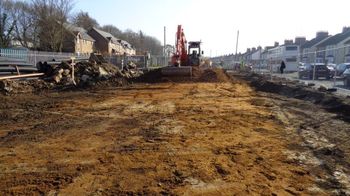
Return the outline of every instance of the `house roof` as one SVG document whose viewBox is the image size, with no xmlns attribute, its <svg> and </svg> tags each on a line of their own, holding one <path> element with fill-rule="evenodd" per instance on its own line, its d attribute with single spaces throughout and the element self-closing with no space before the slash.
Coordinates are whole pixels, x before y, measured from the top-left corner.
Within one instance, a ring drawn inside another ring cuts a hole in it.
<svg viewBox="0 0 350 196">
<path fill-rule="evenodd" d="M 121 40 L 121 42 L 124 48 L 125 47 L 129 49 L 134 49 L 134 47 L 128 42 L 124 40 Z"/>
<path fill-rule="evenodd" d="M 88 35 L 86 30 L 84 28 L 78 27 L 74 25 L 68 23 L 64 23 L 63 25 L 67 30 L 71 32 L 75 35 L 77 35 L 79 32 L 82 37 L 82 39 L 90 41 L 95 41 L 92 37 Z"/>
<path fill-rule="evenodd" d="M 302 48 L 310 48 L 325 40 L 329 38 L 329 36 L 327 37 L 317 37 L 307 42 L 300 47 Z"/>
<path fill-rule="evenodd" d="M 268 50 L 272 49 L 278 46 L 266 46 L 264 49 L 264 51 L 268 52 Z"/>
<path fill-rule="evenodd" d="M 93 29 L 106 39 L 108 40 L 110 39 L 112 43 L 116 44 L 120 44 L 120 39 L 115 38 L 112 34 L 109 33 L 96 28 L 93 28 Z"/>
<path fill-rule="evenodd" d="M 124 40 L 119 39 L 115 37 L 111 34 L 109 33 L 96 28 L 91 28 L 93 29 L 107 40 L 112 40 L 110 41 L 114 44 L 118 44 L 122 45 L 122 47 L 130 49 L 134 49 L 134 48 L 131 44 Z"/>
<path fill-rule="evenodd" d="M 343 41 L 348 38 L 350 38 L 350 31 L 346 31 L 335 35 L 331 37 L 325 41 L 317 45 L 317 46 L 322 47 L 324 47 L 330 45 L 335 45 Z"/>
<path fill-rule="evenodd" d="M 249 51 L 246 52 L 241 55 L 246 56 L 248 56 L 253 54 L 253 52 L 251 51 L 247 52 Z"/>
</svg>

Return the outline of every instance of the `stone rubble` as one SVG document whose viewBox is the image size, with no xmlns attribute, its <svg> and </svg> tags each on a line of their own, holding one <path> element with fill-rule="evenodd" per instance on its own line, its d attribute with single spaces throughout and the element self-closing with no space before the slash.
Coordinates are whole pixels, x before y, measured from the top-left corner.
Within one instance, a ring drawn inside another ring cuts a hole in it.
<svg viewBox="0 0 350 196">
<path fill-rule="evenodd" d="M 79 62 L 72 66 L 71 62 L 64 62 L 57 64 L 39 63 L 38 67 L 40 71 L 45 74 L 43 78 L 31 80 L 4 80 L 0 81 L 0 93 L 4 94 L 34 92 L 41 91 L 47 89 L 51 89 L 67 87 L 89 87 L 98 85 L 101 86 L 124 86 L 128 84 L 128 80 L 141 76 L 143 72 L 137 69 L 137 65 L 132 62 L 128 62 L 127 65 L 120 69 L 115 65 L 106 63 L 96 63 L 96 61 L 90 61 L 88 62 Z"/>
</svg>

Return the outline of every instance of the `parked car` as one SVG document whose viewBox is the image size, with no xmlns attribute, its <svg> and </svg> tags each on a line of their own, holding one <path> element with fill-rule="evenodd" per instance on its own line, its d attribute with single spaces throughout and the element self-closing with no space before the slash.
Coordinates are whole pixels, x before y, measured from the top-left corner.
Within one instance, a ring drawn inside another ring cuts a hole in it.
<svg viewBox="0 0 350 196">
<path fill-rule="evenodd" d="M 344 86 L 349 87 L 350 87 L 350 68 L 347 69 L 343 72 L 342 77 L 344 82 Z"/>
<path fill-rule="evenodd" d="M 313 79 L 314 67 L 315 69 L 315 79 L 320 79 L 318 78 L 322 77 L 326 79 L 330 79 L 331 77 L 331 72 L 324 63 L 314 63 L 312 64 L 304 64 L 303 66 L 299 66 L 299 70 L 298 73 L 299 79 L 303 79 L 304 78 L 309 79 Z"/>
<path fill-rule="evenodd" d="M 337 77 L 342 76 L 345 70 L 349 68 L 350 68 L 350 63 L 341 63 L 343 64 L 338 64 L 336 67 L 336 75 Z"/>
</svg>

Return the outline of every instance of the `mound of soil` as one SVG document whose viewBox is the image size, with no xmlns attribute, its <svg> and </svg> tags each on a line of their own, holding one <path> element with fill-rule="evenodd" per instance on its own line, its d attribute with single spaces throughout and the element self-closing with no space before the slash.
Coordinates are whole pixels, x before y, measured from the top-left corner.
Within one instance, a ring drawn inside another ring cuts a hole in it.
<svg viewBox="0 0 350 196">
<path fill-rule="evenodd" d="M 350 122 L 350 101 L 342 97 L 340 97 L 329 92 L 326 92 L 307 87 L 292 81 L 289 81 L 285 79 L 276 79 L 273 81 L 269 81 L 269 79 L 263 76 L 256 74 L 247 75 L 243 76 L 244 79 L 249 81 L 251 86 L 255 88 L 258 91 L 273 93 L 285 96 L 289 98 L 294 98 L 302 100 L 309 101 L 317 105 L 321 106 L 328 111 L 337 114 L 345 121 Z"/>
<path fill-rule="evenodd" d="M 3 80 L 1 81 L 0 82 L 0 93 L 8 95 L 9 94 L 29 93 L 33 93 L 40 92 L 51 89 L 55 86 L 54 85 L 43 80 L 33 80 L 23 81 L 7 80 Z"/>
<path fill-rule="evenodd" d="M 134 80 L 135 82 L 148 83 L 152 83 L 173 82 L 211 82 L 215 83 L 218 82 L 230 82 L 231 80 L 230 78 L 225 71 L 226 70 L 216 68 L 210 69 L 203 69 L 199 67 L 193 67 L 192 70 L 192 77 L 188 76 L 188 77 L 175 76 L 171 77 L 167 76 L 163 76 L 160 69 L 153 70 L 146 73 L 139 77 Z"/>
<path fill-rule="evenodd" d="M 193 73 L 196 79 L 196 74 L 198 74 L 199 73 L 197 81 L 200 82 L 229 82 L 231 81 L 229 77 L 223 69 L 213 68 L 215 69 L 208 69 L 196 71 L 198 70 L 194 69 Z"/>
<path fill-rule="evenodd" d="M 135 82 L 144 83 L 158 83 L 162 82 L 163 77 L 162 79 L 161 69 L 154 69 L 156 70 L 151 70 L 145 73 L 139 77 L 138 77 L 132 80 Z"/>
</svg>

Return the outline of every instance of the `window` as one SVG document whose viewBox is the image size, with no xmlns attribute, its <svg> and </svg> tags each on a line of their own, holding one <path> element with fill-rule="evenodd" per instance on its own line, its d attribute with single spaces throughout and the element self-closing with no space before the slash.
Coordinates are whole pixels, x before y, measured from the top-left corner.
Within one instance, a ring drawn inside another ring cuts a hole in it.
<svg viewBox="0 0 350 196">
<path fill-rule="evenodd" d="M 350 63 L 350 55 L 346 55 L 345 59 L 346 63 Z"/>
<path fill-rule="evenodd" d="M 297 58 L 295 57 L 291 57 L 293 58 L 286 58 L 286 62 L 296 62 L 297 60 Z"/>
<path fill-rule="evenodd" d="M 338 64 L 338 69 L 343 70 L 347 69 L 346 68 L 346 64 L 340 64 L 339 66 Z"/>
<path fill-rule="evenodd" d="M 335 50 L 336 46 L 334 45 L 330 46 L 327 46 L 326 50 L 328 51 L 326 53 L 327 57 L 330 56 L 334 56 L 335 54 Z"/>
<path fill-rule="evenodd" d="M 330 50 L 328 51 L 327 52 L 327 57 L 334 56 L 334 50 Z"/>
<path fill-rule="evenodd" d="M 317 57 L 316 59 L 316 63 L 323 63 L 324 59 L 323 61 L 323 57 Z"/>
<path fill-rule="evenodd" d="M 286 51 L 294 51 L 298 49 L 298 47 L 296 46 L 286 46 Z"/>
<path fill-rule="evenodd" d="M 327 58 L 326 58 L 328 63 L 334 63 L 334 57 L 332 56 L 327 56 Z"/>
</svg>

